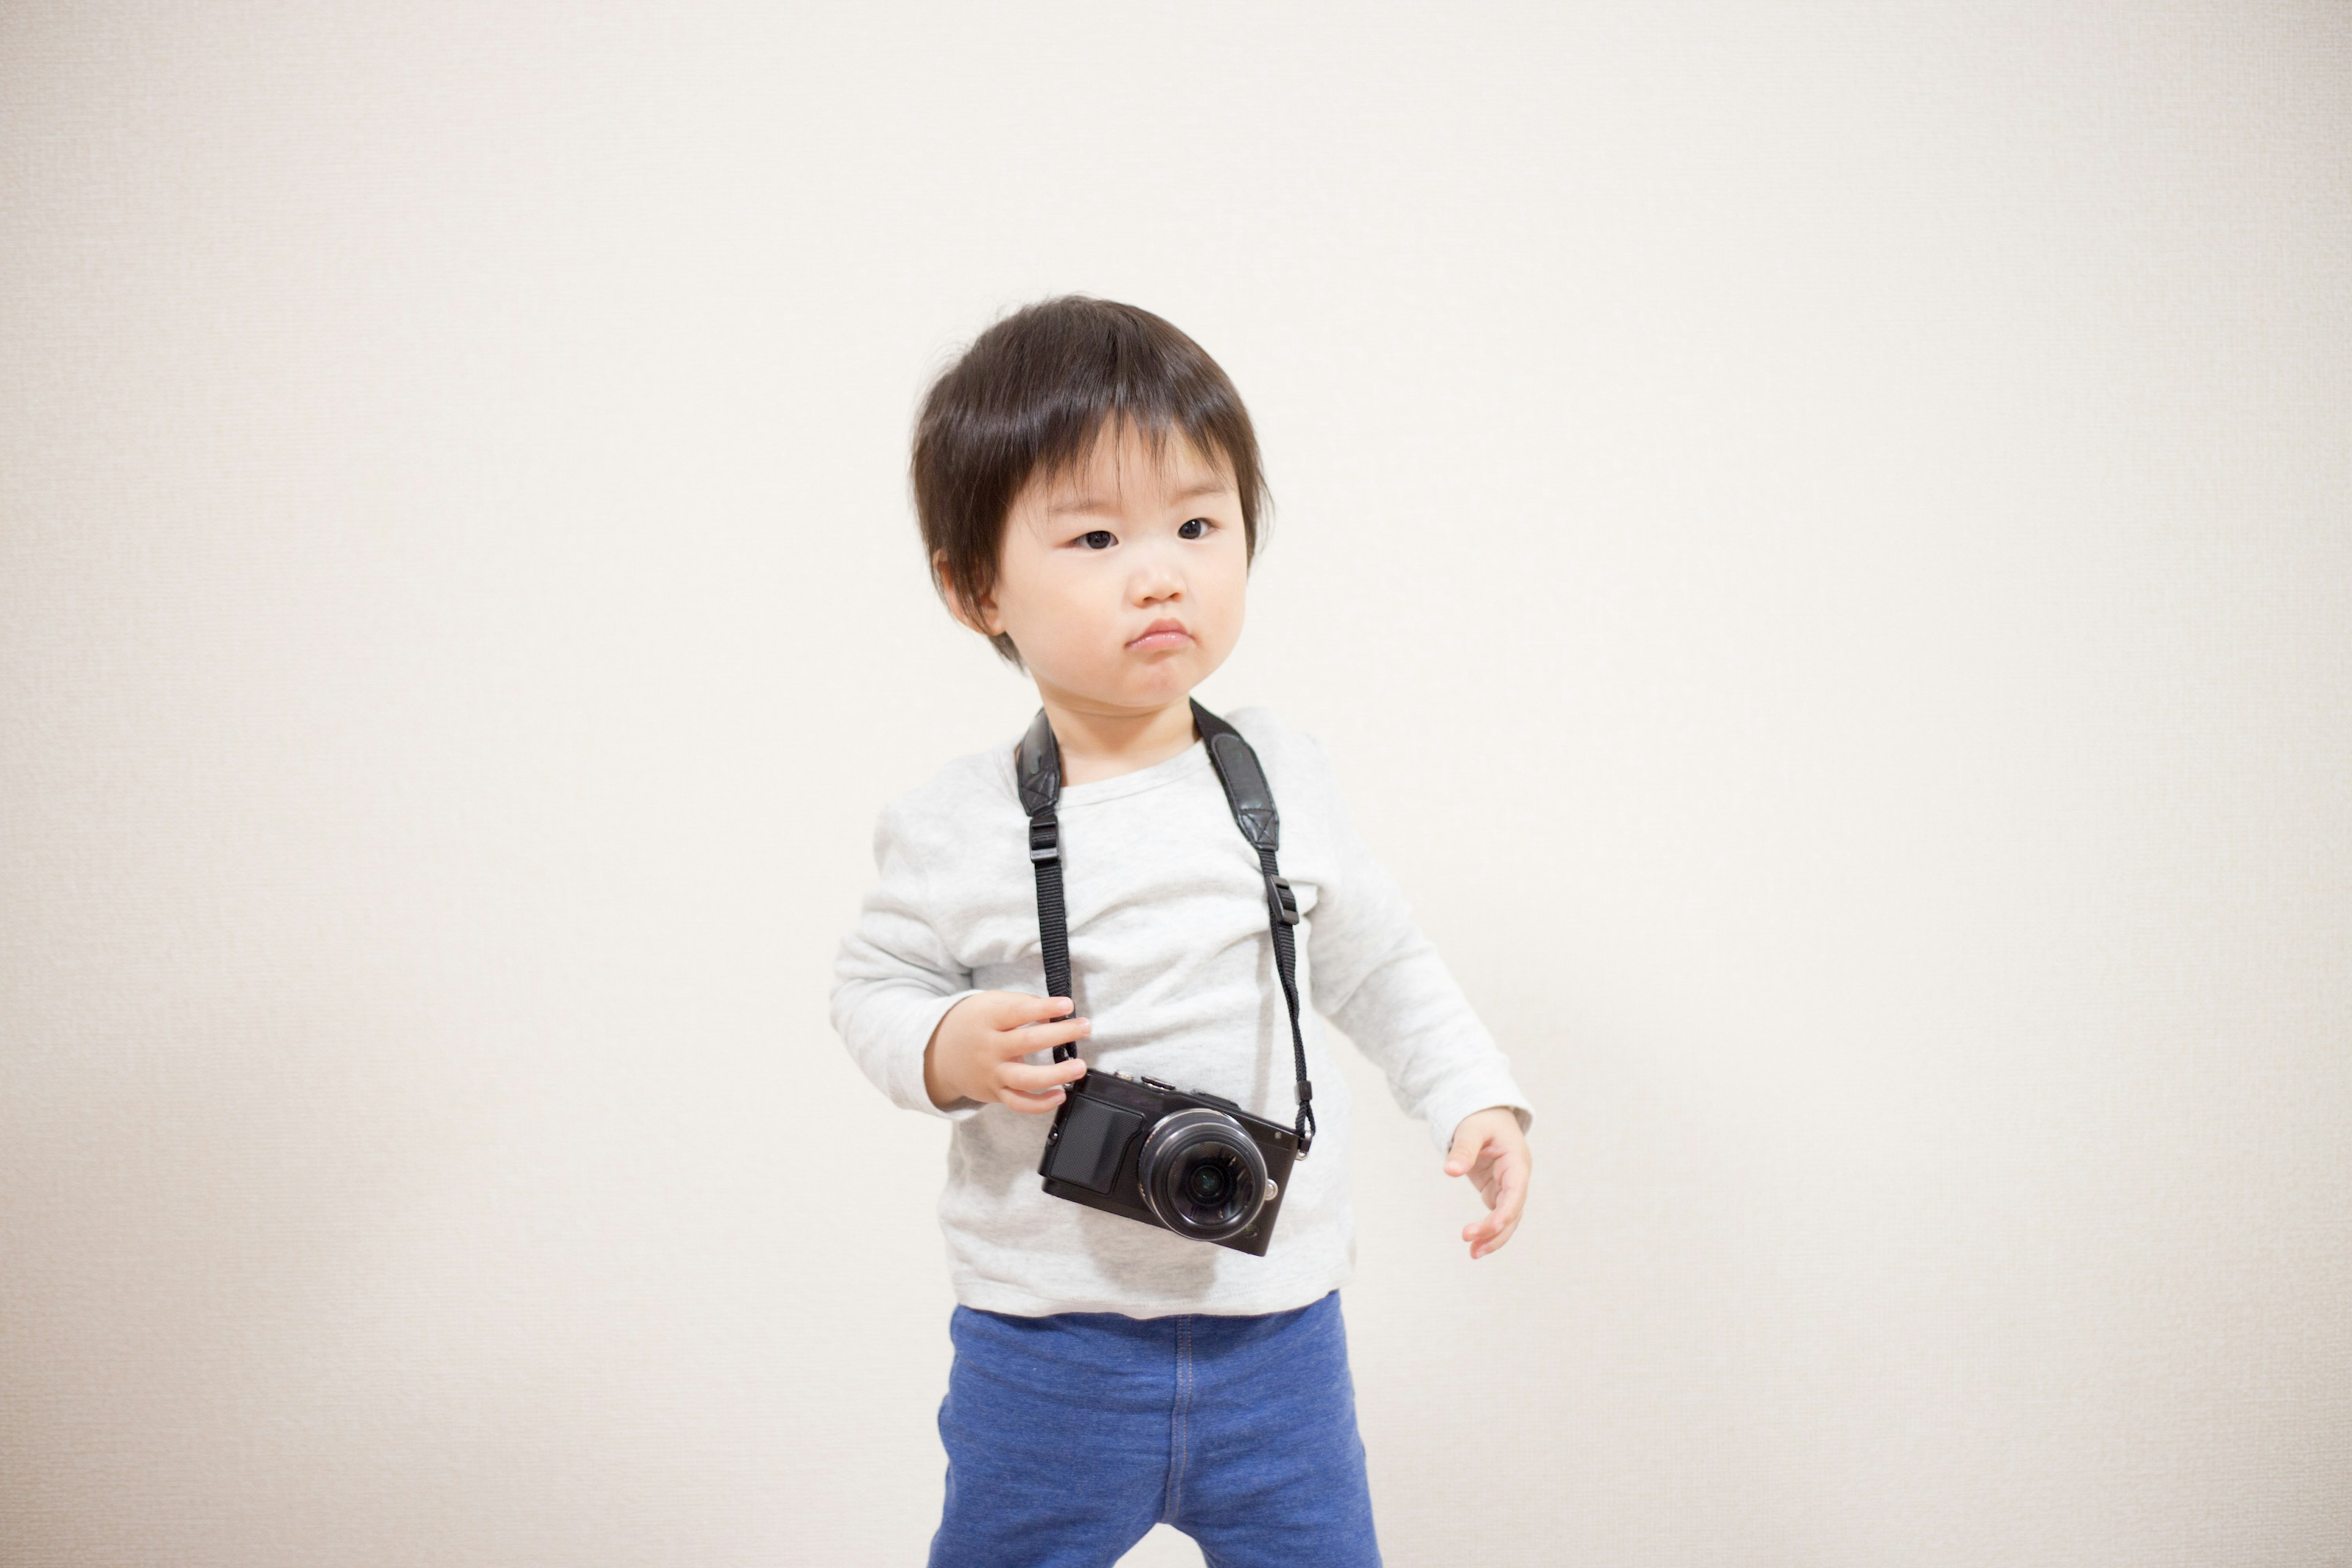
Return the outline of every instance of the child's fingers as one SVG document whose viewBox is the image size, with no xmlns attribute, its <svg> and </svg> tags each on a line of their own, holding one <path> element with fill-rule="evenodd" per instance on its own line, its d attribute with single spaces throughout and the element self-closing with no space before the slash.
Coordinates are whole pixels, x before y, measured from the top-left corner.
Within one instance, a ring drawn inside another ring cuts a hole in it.
<svg viewBox="0 0 2352 1568">
<path fill-rule="evenodd" d="M 1489 1211 L 1465 1226 L 1464 1235 L 1465 1239 L 1475 1239 L 1481 1237 L 1491 1237 L 1515 1222 L 1517 1216 L 1516 1206 L 1496 1204 Z"/>
<path fill-rule="evenodd" d="M 1528 1160 L 1523 1156 L 1498 1162 L 1496 1173 L 1500 1194 L 1495 1205 L 1498 1212 L 1506 1212 L 1515 1217 L 1524 1205 L 1528 1188 L 1529 1169 Z"/>
<path fill-rule="evenodd" d="M 1000 1082 L 1005 1087 L 1037 1095 L 1050 1094 L 1085 1074 L 1086 1067 L 1082 1059 L 1073 1058 L 1067 1061 L 1034 1066 L 1016 1061 L 1007 1063 L 999 1068 Z"/>
<path fill-rule="evenodd" d="M 1517 1214 L 1498 1209 L 1465 1226 L 1462 1237 L 1470 1243 L 1474 1258 L 1502 1246 L 1516 1229 L 1519 1217 Z"/>
<path fill-rule="evenodd" d="M 1091 1021 L 1084 1018 L 1071 1017 L 1023 1024 L 1003 1029 L 993 1043 L 1001 1057 L 1016 1058 L 1087 1037 L 1091 1033 Z"/>
<path fill-rule="evenodd" d="M 1515 1216 L 1524 1201 L 1528 1183 L 1526 1163 L 1507 1153 L 1496 1159 L 1488 1168 L 1474 1174 L 1484 1200 L 1493 1213 L 1490 1217 L 1500 1223 Z"/>
<path fill-rule="evenodd" d="M 1444 1163 L 1444 1173 L 1451 1177 L 1469 1172 L 1494 1139 L 1492 1133 L 1480 1129 L 1466 1118 L 1455 1133 Z"/>
<path fill-rule="evenodd" d="M 1480 1258 L 1497 1250 L 1508 1242 L 1517 1228 L 1515 1223 L 1504 1227 L 1491 1237 L 1473 1241 L 1470 1251 L 1473 1259 Z"/>
<path fill-rule="evenodd" d="M 1489 1214 L 1465 1226 L 1462 1237 L 1470 1244 L 1474 1259 L 1492 1252 L 1505 1245 L 1515 1232 L 1525 1205 L 1528 1183 L 1524 1161 L 1507 1160 L 1497 1162 L 1496 1179 L 1486 1196 L 1491 1206 Z"/>
<path fill-rule="evenodd" d="M 1013 1028 L 1027 1024 L 1061 1018 L 1071 1014 L 1075 1008 L 1071 999 L 1066 997 L 1037 997 L 1020 993 L 1001 993 L 999 1001 L 992 1012 L 991 1021 L 999 1028 Z"/>
<path fill-rule="evenodd" d="M 1524 1206 L 1525 1194 L 1523 1186 L 1516 1189 L 1505 1187 L 1489 1196 L 1490 1212 L 1473 1223 L 1473 1227 L 1487 1234 L 1494 1234 L 1516 1224 Z"/>
<path fill-rule="evenodd" d="M 1007 1086 L 999 1089 L 997 1098 L 1013 1110 L 1028 1114 L 1049 1112 L 1057 1108 L 1065 1098 L 1064 1092 L 1057 1088 L 1047 1093 L 1033 1094 Z"/>
<path fill-rule="evenodd" d="M 1462 1175 L 1476 1166 L 1482 1157 L 1500 1152 L 1503 1142 L 1486 1111 L 1465 1118 L 1454 1131 L 1454 1143 L 1446 1152 L 1446 1175 Z"/>
</svg>

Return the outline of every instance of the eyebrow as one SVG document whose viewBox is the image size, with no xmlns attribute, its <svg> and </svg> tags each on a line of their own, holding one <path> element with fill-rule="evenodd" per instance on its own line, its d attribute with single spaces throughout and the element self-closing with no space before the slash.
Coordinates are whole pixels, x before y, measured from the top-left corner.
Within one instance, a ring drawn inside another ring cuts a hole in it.
<svg viewBox="0 0 2352 1568">
<path fill-rule="evenodd" d="M 1048 516 L 1068 513 L 1097 513 L 1111 510 L 1111 502 L 1103 497 L 1089 494 L 1079 497 L 1054 501 L 1046 508 Z M 1171 499 L 1181 502 L 1209 495 L 1231 492 L 1233 487 L 1223 479 L 1209 479 L 1175 491 Z"/>
</svg>

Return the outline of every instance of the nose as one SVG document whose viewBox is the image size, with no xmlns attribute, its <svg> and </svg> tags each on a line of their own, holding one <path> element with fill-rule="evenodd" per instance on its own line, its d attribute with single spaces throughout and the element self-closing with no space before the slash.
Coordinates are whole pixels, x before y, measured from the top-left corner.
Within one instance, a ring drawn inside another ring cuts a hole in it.
<svg viewBox="0 0 2352 1568">
<path fill-rule="evenodd" d="M 1135 552 L 1136 570 L 1131 582 L 1131 589 L 1139 605 L 1154 605 L 1180 599 L 1184 592 L 1184 579 L 1177 551 L 1165 542 Z"/>
</svg>

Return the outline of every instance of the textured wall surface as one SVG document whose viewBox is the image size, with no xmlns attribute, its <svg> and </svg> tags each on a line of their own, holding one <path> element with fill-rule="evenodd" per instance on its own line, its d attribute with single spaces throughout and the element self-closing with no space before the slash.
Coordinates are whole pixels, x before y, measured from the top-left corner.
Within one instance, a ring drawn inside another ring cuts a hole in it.
<svg viewBox="0 0 2352 1568">
<path fill-rule="evenodd" d="M 1395 1564 L 2352 1564 L 2352 16 L 2341 5 L 1354 7 L 44 5 L 0 7 L 0 1557 L 14 1568 L 882 1563 L 918 1560 L 936 1515 L 948 1292 L 931 1213 L 943 1129 L 889 1110 L 828 1033 L 828 963 L 866 880 L 872 814 L 947 756 L 1013 740 L 1034 697 L 930 600 L 902 489 L 906 427 L 924 377 L 1000 310 L 1072 288 L 1150 305 L 1220 355 L 1256 409 L 1280 509 L 1241 650 L 1203 700 L 1272 703 L 1326 742 L 1365 826 L 1538 1100 L 1537 1194 L 1513 1246 L 1472 1266 L 1454 1236 L 1475 1204 L 1370 1080 L 1359 1136 L 1360 1271 L 1347 1301 L 1380 1519 Z"/>
</svg>

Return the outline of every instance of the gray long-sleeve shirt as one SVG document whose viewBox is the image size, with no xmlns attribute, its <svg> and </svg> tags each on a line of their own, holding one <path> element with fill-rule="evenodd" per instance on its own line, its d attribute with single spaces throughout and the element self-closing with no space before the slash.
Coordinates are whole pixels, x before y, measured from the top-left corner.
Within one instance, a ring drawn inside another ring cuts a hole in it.
<svg viewBox="0 0 2352 1568">
<path fill-rule="evenodd" d="M 1310 1157 L 1295 1167 L 1266 1257 L 1258 1258 L 1045 1194 L 1036 1173 L 1051 1118 L 966 1100 L 941 1111 L 926 1095 L 921 1062 L 935 1025 L 956 1001 L 982 989 L 1045 994 L 1033 872 L 1013 770 L 1014 742 L 954 761 L 883 810 L 874 837 L 878 877 L 836 959 L 832 1019 L 857 1063 L 895 1103 L 954 1122 L 940 1211 L 958 1299 L 971 1307 L 1019 1315 L 1109 1310 L 1133 1316 L 1265 1313 L 1307 1305 L 1346 1281 L 1354 1259 L 1347 1163 L 1352 1108 L 1318 1014 L 1329 1017 L 1386 1075 L 1397 1101 L 1444 1148 L 1465 1115 L 1497 1104 L 1532 1115 L 1495 1043 L 1414 920 L 1393 879 L 1360 841 L 1319 744 L 1261 707 L 1225 715 L 1258 753 L 1282 817 L 1280 864 L 1300 903 L 1297 973 L 1318 1131 Z M 1149 768 L 1064 788 L 1058 808 L 1075 1005 L 1094 1026 L 1080 1055 L 1097 1066 L 1221 1095 L 1285 1125 L 1295 1116 L 1293 1051 L 1257 859 L 1234 822 L 1203 742 Z"/>
</svg>

